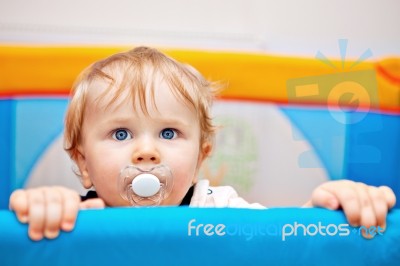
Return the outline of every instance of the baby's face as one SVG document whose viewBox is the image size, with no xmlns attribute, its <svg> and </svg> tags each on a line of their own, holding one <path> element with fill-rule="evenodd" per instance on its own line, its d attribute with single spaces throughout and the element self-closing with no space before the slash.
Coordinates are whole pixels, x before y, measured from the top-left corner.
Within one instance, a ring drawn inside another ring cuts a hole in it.
<svg viewBox="0 0 400 266">
<path fill-rule="evenodd" d="M 176 98 L 168 85 L 163 82 L 155 84 L 155 107 L 150 97 L 147 97 L 147 107 L 149 114 L 144 114 L 138 102 L 134 108 L 130 97 L 124 93 L 120 98 L 107 108 L 104 108 L 114 94 L 107 93 L 100 101 L 95 101 L 104 91 L 108 84 L 97 82 L 91 85 L 97 87 L 89 93 L 83 124 L 80 151 L 82 155 L 78 160 L 78 165 L 82 173 L 86 171 L 99 196 L 110 206 L 126 206 L 131 204 L 121 198 L 118 189 L 118 180 L 121 169 L 128 165 L 134 165 L 144 169 L 149 169 L 154 166 L 161 164 L 167 165 L 172 172 L 174 185 L 171 194 L 161 202 L 161 205 L 179 205 L 197 175 L 199 167 L 203 158 L 200 151 L 200 125 L 195 111 Z"/>
</svg>

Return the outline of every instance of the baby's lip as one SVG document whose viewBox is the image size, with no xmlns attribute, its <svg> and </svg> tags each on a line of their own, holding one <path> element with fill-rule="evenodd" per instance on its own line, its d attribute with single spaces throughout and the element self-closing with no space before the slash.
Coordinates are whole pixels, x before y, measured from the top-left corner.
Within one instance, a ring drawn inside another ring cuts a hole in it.
<svg viewBox="0 0 400 266">
<path fill-rule="evenodd" d="M 144 168 L 139 168 L 141 171 L 146 172 L 150 172 L 156 167 L 149 167 L 151 168 L 146 168 L 142 169 Z"/>
<path fill-rule="evenodd" d="M 159 164 L 157 165 L 132 165 L 132 166 L 137 168 L 139 171 L 143 172 L 148 173 L 162 166 L 163 165 Z"/>
</svg>

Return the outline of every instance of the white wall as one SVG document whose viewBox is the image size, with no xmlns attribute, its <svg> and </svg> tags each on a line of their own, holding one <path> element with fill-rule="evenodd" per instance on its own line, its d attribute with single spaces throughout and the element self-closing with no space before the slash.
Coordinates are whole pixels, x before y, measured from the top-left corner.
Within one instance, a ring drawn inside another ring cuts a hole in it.
<svg viewBox="0 0 400 266">
<path fill-rule="evenodd" d="M 374 57 L 393 55 L 400 55 L 400 0 L 338 0 L 334 1 L 320 0 L 251 0 L 205 0 L 199 1 L 177 0 L 164 1 L 150 0 L 143 1 L 133 0 L 0 0 L 0 43 L 100 44 L 148 44 L 160 46 L 188 47 L 231 50 L 253 50 L 284 54 L 314 56 L 318 50 L 330 57 L 339 57 L 338 39 L 349 39 L 347 55 L 355 59 L 368 48 L 372 50 Z"/>
</svg>

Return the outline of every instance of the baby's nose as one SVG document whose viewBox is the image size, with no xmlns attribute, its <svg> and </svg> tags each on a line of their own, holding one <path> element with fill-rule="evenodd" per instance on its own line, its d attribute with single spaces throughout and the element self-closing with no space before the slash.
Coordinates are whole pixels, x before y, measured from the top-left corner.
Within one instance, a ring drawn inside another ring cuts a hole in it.
<svg viewBox="0 0 400 266">
<path fill-rule="evenodd" d="M 132 157 L 132 162 L 135 164 L 146 163 L 159 164 L 160 162 L 160 157 L 158 152 L 154 149 L 145 149 L 138 151 L 134 152 L 133 156 Z"/>
</svg>

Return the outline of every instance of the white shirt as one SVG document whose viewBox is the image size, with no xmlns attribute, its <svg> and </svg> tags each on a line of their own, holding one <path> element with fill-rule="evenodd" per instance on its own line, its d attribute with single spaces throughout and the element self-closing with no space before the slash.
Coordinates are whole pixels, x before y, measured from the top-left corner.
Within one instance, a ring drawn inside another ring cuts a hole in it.
<svg viewBox="0 0 400 266">
<path fill-rule="evenodd" d="M 258 203 L 249 203 L 242 198 L 238 196 L 237 192 L 233 188 L 229 186 L 209 187 L 209 180 L 199 180 L 195 186 L 192 198 L 189 207 L 224 207 L 241 208 L 262 209 L 267 208 Z"/>
</svg>

